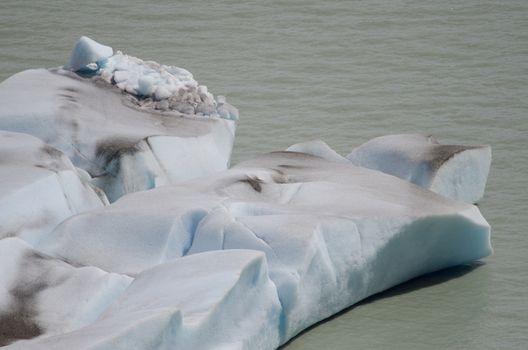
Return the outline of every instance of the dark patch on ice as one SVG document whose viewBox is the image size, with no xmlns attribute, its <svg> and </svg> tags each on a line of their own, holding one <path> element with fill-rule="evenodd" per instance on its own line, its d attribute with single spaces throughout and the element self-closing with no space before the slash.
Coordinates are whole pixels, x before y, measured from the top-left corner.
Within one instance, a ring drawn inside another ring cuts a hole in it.
<svg viewBox="0 0 528 350">
<path fill-rule="evenodd" d="M 43 290 L 51 286 L 44 275 L 36 274 L 34 269 L 42 267 L 42 260 L 46 260 L 53 259 L 42 254 L 31 251 L 23 259 L 23 263 L 18 274 L 22 278 L 14 287 L 9 290 L 11 297 L 11 301 L 7 309 L 0 311 L 0 346 L 6 345 L 16 340 L 25 339 L 31 339 L 44 333 L 44 329 L 37 321 L 38 312 L 37 305 L 37 295 Z M 27 280 L 27 276 L 35 276 L 39 276 L 31 280 Z"/>
<path fill-rule="evenodd" d="M 79 90 L 76 88 L 72 86 L 65 86 L 67 87 L 63 87 L 62 90 L 72 93 L 79 93 Z"/>
<path fill-rule="evenodd" d="M 281 172 L 280 172 L 277 174 L 272 175 L 272 179 L 274 183 L 279 184 L 283 184 L 290 183 L 288 176 Z"/>
<path fill-rule="evenodd" d="M 49 170 L 55 172 L 66 169 L 67 167 L 63 162 L 63 153 L 60 151 L 48 145 L 45 145 L 40 148 L 40 153 L 44 155 L 40 158 L 41 162 L 34 164 L 35 167 L 44 169 Z"/>
<path fill-rule="evenodd" d="M 41 152 L 46 154 L 52 158 L 55 159 L 61 159 L 62 155 L 62 152 L 48 145 L 43 145 L 40 150 Z"/>
<path fill-rule="evenodd" d="M 124 155 L 131 155 L 139 151 L 138 141 L 114 139 L 100 142 L 96 145 L 96 160 L 98 164 L 101 164 L 106 173 L 116 176 L 120 169 L 120 158 Z"/>
<path fill-rule="evenodd" d="M 249 184 L 255 191 L 260 193 L 262 191 L 262 187 L 261 185 L 263 182 L 260 178 L 256 177 L 251 177 L 249 176 L 244 179 L 238 181 Z"/>
<path fill-rule="evenodd" d="M 285 164 L 281 164 L 279 165 L 278 166 L 278 167 L 286 169 L 301 169 L 306 168 L 305 166 L 297 165 Z"/>
<path fill-rule="evenodd" d="M 60 88 L 61 92 L 56 95 L 69 102 L 76 103 L 78 102 L 77 96 L 74 96 L 79 94 L 79 90 L 74 87 L 68 86 Z"/>
<path fill-rule="evenodd" d="M 68 94 L 62 93 L 57 95 L 64 99 L 70 102 L 77 103 L 77 99 L 73 96 Z"/>
<path fill-rule="evenodd" d="M 13 287 L 8 290 L 11 297 L 10 302 L 5 310 L 0 310 L 0 346 L 7 345 L 14 341 L 24 339 L 30 339 L 39 336 L 45 332 L 45 327 L 38 322 L 38 294 L 44 290 L 64 283 L 68 278 L 68 274 L 53 275 L 49 275 L 52 270 L 50 264 L 63 265 L 67 266 L 65 262 L 33 250 L 28 250 L 21 259 L 22 262 L 17 273 L 18 279 Z"/>
<path fill-rule="evenodd" d="M 39 292 L 47 287 L 46 282 L 42 281 L 33 283 L 29 285 L 19 285 L 9 291 L 13 298 L 8 311 L 0 314 L 0 346 L 4 346 L 16 340 L 23 339 L 29 339 L 41 335 L 44 331 L 35 319 L 37 312 L 35 306 L 35 295 Z"/>
<path fill-rule="evenodd" d="M 426 153 L 426 158 L 429 163 L 432 170 L 435 171 L 439 169 L 442 165 L 450 159 L 457 154 L 467 150 L 476 149 L 481 147 L 477 146 L 451 145 L 436 145 Z"/>
</svg>

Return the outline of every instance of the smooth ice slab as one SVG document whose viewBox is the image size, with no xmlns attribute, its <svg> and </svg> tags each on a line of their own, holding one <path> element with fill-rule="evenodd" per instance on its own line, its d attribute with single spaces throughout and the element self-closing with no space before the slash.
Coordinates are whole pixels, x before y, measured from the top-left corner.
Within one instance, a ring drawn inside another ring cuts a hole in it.
<svg viewBox="0 0 528 350">
<path fill-rule="evenodd" d="M 118 295 L 122 293 L 132 280 L 130 277 L 105 272 L 95 267 L 84 267 L 76 268 L 61 261 L 44 255 L 32 249 L 24 242 L 17 238 L 0 239 L 0 346 L 22 339 L 59 334 L 80 328 L 96 320 Z"/>
<path fill-rule="evenodd" d="M 101 191 L 90 184 L 90 178 L 82 171 L 75 168 L 64 154 L 56 149 L 45 144 L 40 140 L 32 136 L 24 134 L 0 131 L 0 239 L 5 237 L 16 236 L 25 240 L 31 244 L 36 243 L 42 235 L 50 232 L 57 225 L 65 219 L 77 213 L 101 207 L 107 203 L 106 197 Z"/>
<path fill-rule="evenodd" d="M 234 139 L 235 121 L 220 118 L 183 115 L 177 112 L 162 112 L 137 107 L 126 94 L 104 82 L 80 77 L 73 73 L 62 70 L 54 71 L 39 69 L 20 72 L 0 84 L 0 129 L 26 133 L 33 135 L 65 153 L 75 165 L 87 171 L 94 179 L 94 183 L 104 190 L 111 202 L 126 193 L 148 189 L 169 183 L 205 175 L 226 169 L 229 163 Z"/>
<path fill-rule="evenodd" d="M 439 144 L 433 137 L 416 134 L 403 134 L 401 135 L 390 135 L 375 138 L 354 149 L 347 157 L 355 165 L 381 171 L 398 177 L 453 199 L 475 204 L 483 196 L 491 162 L 491 146 L 475 146 L 447 145 Z"/>
<path fill-rule="evenodd" d="M 280 326 L 281 342 L 285 342 L 304 328 L 337 312 L 364 298 L 419 275 L 484 257 L 490 253 L 489 226 L 475 206 L 451 200 L 392 176 L 344 162 L 336 162 L 298 152 L 274 152 L 240 164 L 223 173 L 149 191 L 127 195 L 111 206 L 74 217 L 61 224 L 38 248 L 79 265 L 95 265 L 109 271 L 136 274 L 157 264 L 182 256 L 214 250 L 235 249 L 250 249 L 265 252 L 269 265 L 270 277 L 276 286 L 282 307 Z"/>
<path fill-rule="evenodd" d="M 279 344 L 278 324 L 281 310 L 275 287 L 269 279 L 264 254 L 254 251 L 232 250 L 198 254 L 155 267 L 140 274 L 123 294 L 92 324 L 76 331 L 48 338 L 18 343 L 8 349 L 31 349 L 84 350 L 89 349 L 108 350 L 197 349 L 236 349 L 240 350 L 275 349 Z"/>
</svg>

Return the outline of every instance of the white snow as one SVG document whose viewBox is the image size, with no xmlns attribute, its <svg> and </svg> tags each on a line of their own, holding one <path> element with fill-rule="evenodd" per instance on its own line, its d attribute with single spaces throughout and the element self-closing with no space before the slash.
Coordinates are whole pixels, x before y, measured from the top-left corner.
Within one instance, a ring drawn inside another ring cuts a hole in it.
<svg viewBox="0 0 528 350">
<path fill-rule="evenodd" d="M 0 129 L 32 134 L 65 153 L 77 167 L 84 169 L 94 178 L 95 183 L 105 191 L 112 202 L 125 193 L 142 190 L 227 169 L 230 159 L 236 122 L 220 118 L 198 117 L 187 117 L 175 112 L 159 112 L 138 108 L 116 89 L 104 83 L 81 78 L 70 72 L 39 69 L 25 71 L 14 75 L 0 84 L 0 100 L 2 104 L 0 111 Z"/>
<path fill-rule="evenodd" d="M 62 334 L 85 326 L 96 320 L 100 315 L 128 286 L 132 280 L 130 277 L 105 272 L 95 267 L 84 267 L 76 268 L 59 260 L 48 257 L 32 249 L 22 240 L 13 237 L 0 240 L 0 300 L 0 346 L 12 341 L 23 335 L 32 336 Z"/>
<path fill-rule="evenodd" d="M 72 51 L 69 63 L 66 68 L 75 71 L 84 69 L 95 70 L 105 62 L 105 60 L 113 55 L 113 50 L 112 48 L 101 44 L 83 35 L 76 43 Z M 95 64 L 95 67 L 86 67 L 91 64 Z"/>
<path fill-rule="evenodd" d="M 185 349 L 275 349 L 279 344 L 279 319 L 281 310 L 275 287 L 269 279 L 264 255 L 260 252 L 239 250 L 230 250 L 205 253 L 179 259 L 143 272 L 137 277 L 126 291 L 92 324 L 76 331 L 51 337 L 16 343 L 6 349 L 78 349 L 118 350 Z"/>
<path fill-rule="evenodd" d="M 475 204 L 483 196 L 491 162 L 491 148 L 487 146 L 440 145 L 433 137 L 416 134 L 402 134 L 400 135 L 389 135 L 375 138 L 354 149 L 347 157 L 355 165 L 381 171 L 398 177 L 453 199 Z"/>
<path fill-rule="evenodd" d="M 240 164 L 226 172 L 150 191 L 127 195 L 111 206 L 76 216 L 66 221 L 43 241 L 39 249 L 81 265 L 94 265 L 110 271 L 135 275 L 144 270 L 182 256 L 214 250 L 235 249 L 250 249 L 265 252 L 269 266 L 270 277 L 277 289 L 282 308 L 280 328 L 281 344 L 303 329 L 364 298 L 419 275 L 447 267 L 472 261 L 490 254 L 489 226 L 475 206 L 453 201 L 392 176 L 346 163 L 329 161 L 306 154 L 293 152 L 276 152 Z"/>
<path fill-rule="evenodd" d="M 65 219 L 75 214 L 100 207 L 107 203 L 106 197 L 88 182 L 85 174 L 81 174 L 61 152 L 45 144 L 35 137 L 25 134 L 0 131 L 0 239 L 11 236 L 17 236 L 31 244 L 35 244 L 44 235 L 50 232 L 57 225 Z"/>
</svg>

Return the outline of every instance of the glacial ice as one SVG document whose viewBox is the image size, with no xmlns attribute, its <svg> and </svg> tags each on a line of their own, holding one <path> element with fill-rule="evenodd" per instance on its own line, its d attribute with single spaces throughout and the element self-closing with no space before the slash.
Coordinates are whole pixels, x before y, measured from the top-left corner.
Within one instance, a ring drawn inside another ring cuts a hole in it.
<svg viewBox="0 0 528 350">
<path fill-rule="evenodd" d="M 74 71 L 85 70 L 96 70 L 104 64 L 107 59 L 113 55 L 113 50 L 112 48 L 101 44 L 83 35 L 76 43 L 71 55 L 70 60 L 66 68 Z M 90 69 L 89 64 L 95 64 L 94 68 Z"/>
<path fill-rule="evenodd" d="M 432 138 L 419 135 L 393 135 L 371 140 L 344 158 L 320 140 L 305 142 L 240 163 L 228 170 L 238 112 L 221 96 L 215 97 L 186 70 L 134 58 L 82 36 L 76 44 L 68 64 L 61 68 L 27 70 L 0 83 L 0 150 L 0 343 L 10 349 L 106 350 L 123 349 L 275 349 L 307 327 L 367 297 L 422 274 L 479 259 L 491 253 L 489 226 L 473 203 L 483 195 L 491 159 L 490 147 L 440 145 Z"/>
<path fill-rule="evenodd" d="M 71 331 L 85 326 L 95 321 L 111 302 L 127 288 L 132 279 L 126 276 L 106 272 L 94 267 L 82 267 L 76 268 L 61 261 L 44 255 L 32 249 L 23 241 L 15 237 L 0 239 L 0 347 L 18 339 L 29 338 L 43 334 L 47 336 Z"/>
<path fill-rule="evenodd" d="M 0 131 L 0 239 L 12 236 L 16 236 L 34 245 L 43 235 L 48 233 L 66 218 L 78 213 L 101 207 L 107 203 L 105 195 L 91 184 L 89 177 L 80 170 L 75 168 L 64 154 L 30 135 L 10 132 Z"/>
<path fill-rule="evenodd" d="M 227 250 L 199 254 L 175 260 L 142 272 L 132 283 L 105 311 L 98 319 L 86 327 L 64 334 L 16 343 L 6 349 L 68 349 L 84 350 L 89 349 L 106 350 L 197 349 L 275 349 L 279 344 L 278 326 L 281 308 L 275 287 L 268 276 L 264 254 L 255 251 L 239 250 Z"/>
<path fill-rule="evenodd" d="M 0 100 L 2 104 L 0 111 L 0 129 L 31 134 L 65 153 L 77 167 L 84 169 L 94 178 L 94 184 L 104 190 L 111 202 L 126 193 L 143 190 L 224 170 L 228 167 L 233 144 L 236 121 L 219 118 L 183 115 L 177 112 L 162 112 L 139 108 L 117 89 L 105 83 L 83 78 L 64 70 L 35 69 L 16 74 L 0 84 Z M 220 109 L 233 108 L 224 103 Z"/>
<path fill-rule="evenodd" d="M 280 342 L 284 343 L 303 329 L 371 295 L 422 274 L 475 260 L 490 254 L 490 228 L 475 206 L 451 200 L 392 176 L 343 162 L 336 162 L 298 152 L 274 152 L 240 164 L 225 172 L 149 191 L 127 195 L 112 205 L 68 219 L 42 241 L 38 248 L 47 253 L 78 265 L 93 265 L 112 272 L 140 275 L 146 269 L 186 256 L 214 250 L 249 249 L 265 252 L 270 275 L 277 290 L 282 309 L 280 320 Z"/>
<path fill-rule="evenodd" d="M 440 145 L 432 136 L 426 136 L 418 134 L 402 134 L 400 135 L 389 135 L 375 138 L 354 149 L 347 157 L 355 165 L 381 171 L 398 177 L 450 198 L 471 203 L 475 203 L 483 197 L 491 162 L 491 148 L 487 146 Z"/>
</svg>

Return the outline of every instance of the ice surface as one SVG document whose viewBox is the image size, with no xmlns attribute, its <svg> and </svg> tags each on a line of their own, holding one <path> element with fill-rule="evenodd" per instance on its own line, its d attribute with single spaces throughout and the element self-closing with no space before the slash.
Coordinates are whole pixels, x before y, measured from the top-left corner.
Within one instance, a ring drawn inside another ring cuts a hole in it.
<svg viewBox="0 0 528 350">
<path fill-rule="evenodd" d="M 58 224 L 68 217 L 81 212 L 101 207 L 107 203 L 106 197 L 99 190 L 89 183 L 89 179 L 71 164 L 67 157 L 56 149 L 45 144 L 35 137 L 25 134 L 0 131 L 0 239 L 5 237 L 16 236 L 25 240 L 31 244 L 37 243 L 41 236 L 49 232 Z"/>
<path fill-rule="evenodd" d="M 355 165 L 381 171 L 398 177 L 453 199 L 475 204 L 483 196 L 491 162 L 491 148 L 487 146 L 475 146 L 447 145 L 439 144 L 433 137 L 416 134 L 402 134 L 377 137 L 354 149 L 347 157 Z"/>
<path fill-rule="evenodd" d="M 268 277 L 264 254 L 255 251 L 231 250 L 198 254 L 173 261 L 142 272 L 122 295 L 92 324 L 76 331 L 52 337 L 16 343 L 7 349 L 32 349 L 83 350 L 87 349 L 110 350 L 193 349 L 275 349 L 279 344 L 278 326 L 281 309 L 275 287 Z"/>
<path fill-rule="evenodd" d="M 14 75 L 0 84 L 0 100 L 2 104 L 0 111 L 0 129 L 32 134 L 66 154 L 76 166 L 85 170 L 94 178 L 94 182 L 105 191 L 112 202 L 125 193 L 148 189 L 169 183 L 205 175 L 226 169 L 230 160 L 236 123 L 227 119 L 195 116 L 189 117 L 176 112 L 163 112 L 138 108 L 128 97 L 106 83 L 82 78 L 73 73 L 62 70 L 56 71 L 39 69 L 25 71 Z"/>
<path fill-rule="evenodd" d="M 59 260 L 48 257 L 32 249 L 20 239 L 14 238 L 0 239 L 0 347 L 18 339 L 29 338 L 41 335 L 59 334 L 80 328 L 96 320 L 99 316 L 118 295 L 122 293 L 132 280 L 130 277 L 105 272 L 95 267 L 85 267 L 75 268 Z"/>
<path fill-rule="evenodd" d="M 286 151 L 297 152 L 308 154 L 326 159 L 326 160 L 338 162 L 349 162 L 346 158 L 340 155 L 334 150 L 321 140 L 313 140 L 311 141 L 295 144 L 287 148 Z"/>
<path fill-rule="evenodd" d="M 90 64 L 96 64 L 96 69 L 106 61 L 110 57 L 113 55 L 113 48 L 100 44 L 93 40 L 83 35 L 76 43 L 72 52 L 67 68 L 76 71 L 90 68 L 86 67 Z"/>
<path fill-rule="evenodd" d="M 484 257 L 490 253 L 489 226 L 475 206 L 451 200 L 392 176 L 353 165 L 295 152 L 275 152 L 240 164 L 226 172 L 150 191 L 127 195 L 112 205 L 92 212 L 78 215 L 64 222 L 39 245 L 39 249 L 77 264 L 98 266 L 104 270 L 135 275 L 158 264 L 178 258 L 213 250 L 250 249 L 264 252 L 268 261 L 270 277 L 277 289 L 282 308 L 280 323 L 280 338 L 282 344 L 303 329 L 364 298 L 419 275 Z"/>
</svg>

